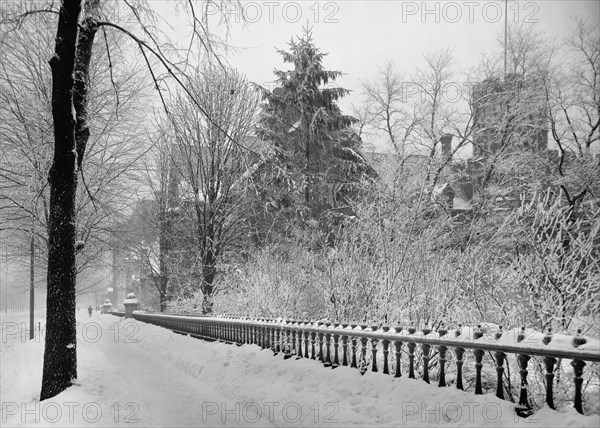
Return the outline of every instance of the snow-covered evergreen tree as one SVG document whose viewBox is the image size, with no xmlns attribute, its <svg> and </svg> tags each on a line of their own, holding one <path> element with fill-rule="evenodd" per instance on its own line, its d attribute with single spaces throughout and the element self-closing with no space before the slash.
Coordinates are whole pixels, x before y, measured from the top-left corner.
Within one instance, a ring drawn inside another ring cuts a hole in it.
<svg viewBox="0 0 600 428">
<path fill-rule="evenodd" d="M 356 190 L 356 184 L 366 176 L 374 176 L 373 171 L 357 150 L 361 143 L 360 137 L 350 128 L 356 119 L 341 112 L 336 102 L 350 92 L 346 89 L 338 87 L 334 83 L 343 73 L 339 71 L 326 70 L 323 65 L 325 55 L 315 44 L 310 30 L 306 29 L 303 36 L 289 42 L 289 51 L 279 50 L 284 62 L 293 65 L 292 70 L 275 70 L 278 87 L 272 91 L 264 90 L 264 101 L 257 134 L 269 147 L 271 155 L 265 169 L 269 178 L 265 183 L 271 182 L 276 184 L 269 189 L 264 188 L 263 196 L 275 209 L 286 208 L 315 217 L 330 209 L 348 207 L 350 197 Z"/>
</svg>

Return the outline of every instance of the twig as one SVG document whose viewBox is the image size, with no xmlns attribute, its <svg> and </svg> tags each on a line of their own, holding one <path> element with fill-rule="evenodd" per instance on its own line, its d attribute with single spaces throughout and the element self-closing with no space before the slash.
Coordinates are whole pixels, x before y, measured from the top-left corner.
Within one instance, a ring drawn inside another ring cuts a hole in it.
<svg viewBox="0 0 600 428">
<path fill-rule="evenodd" d="M 109 46 L 106 33 L 105 28 L 102 28 L 104 38 L 106 47 L 107 54 L 109 65 L 109 70 L 110 78 L 114 91 L 116 99 L 115 116 L 118 121 L 118 114 L 120 103 L 119 94 L 117 88 L 116 82 L 114 81 L 113 72 L 113 66 Z"/>
</svg>

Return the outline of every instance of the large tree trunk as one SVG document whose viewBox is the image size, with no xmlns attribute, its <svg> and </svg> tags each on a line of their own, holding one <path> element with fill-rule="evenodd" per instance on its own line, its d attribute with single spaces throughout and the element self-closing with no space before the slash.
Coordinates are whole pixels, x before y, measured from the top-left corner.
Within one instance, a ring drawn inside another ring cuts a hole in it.
<svg viewBox="0 0 600 428">
<path fill-rule="evenodd" d="M 81 9 L 79 0 L 63 0 L 60 10 L 55 49 L 55 53 L 49 61 L 52 71 L 52 106 L 55 146 L 53 163 L 49 173 L 50 195 L 49 244 L 47 279 L 46 330 L 43 374 L 40 400 L 45 400 L 58 394 L 71 385 L 71 380 L 77 377 L 75 301 L 76 270 L 75 261 L 75 201 L 77 181 L 76 170 L 75 129 L 76 121 L 73 111 L 73 100 L 74 74 L 78 28 L 78 20 Z"/>
<path fill-rule="evenodd" d="M 169 275 L 167 261 L 167 254 L 169 250 L 167 242 L 167 237 L 163 235 L 164 231 L 161 231 L 161 235 L 159 239 L 159 270 L 160 268 L 159 287 L 160 311 L 165 313 L 168 301 L 167 296 L 167 288 L 169 279 Z"/>
<path fill-rule="evenodd" d="M 91 60 L 93 44 L 97 29 L 97 22 L 100 0 L 86 0 L 85 5 L 85 18 L 80 26 L 80 30 L 78 38 L 75 68 L 75 73 L 73 103 L 76 114 L 76 126 L 75 131 L 77 158 L 77 170 L 81 169 L 83 159 L 90 134 L 88 123 L 88 108 L 89 80 L 89 68 Z"/>
<path fill-rule="evenodd" d="M 76 314 L 75 204 L 77 184 L 77 171 L 81 166 L 89 135 L 87 123 L 87 107 L 89 84 L 89 71 L 93 42 L 97 27 L 95 19 L 100 0 L 87 0 L 86 5 L 86 18 L 79 29 L 78 23 L 81 10 L 81 0 L 64 0 L 61 6 L 54 54 L 50 61 L 52 72 L 52 107 L 55 142 L 53 163 L 49 173 L 50 195 L 49 248 L 47 279 L 46 331 L 43 375 L 40 400 L 51 398 L 66 389 L 77 376 L 76 337 Z"/>
<path fill-rule="evenodd" d="M 168 301 L 167 296 L 167 289 L 169 278 L 167 269 L 166 256 L 163 249 L 161 248 L 159 256 L 160 275 L 159 280 L 159 291 L 160 311 L 165 313 Z"/>
<path fill-rule="evenodd" d="M 214 282 L 216 274 L 216 257 L 214 257 L 212 252 L 205 255 L 203 262 L 202 283 L 202 289 L 203 297 L 202 310 L 203 314 L 207 315 L 213 313 L 213 300 Z"/>
<path fill-rule="evenodd" d="M 166 293 L 169 276 L 167 262 L 167 255 L 170 249 L 169 246 L 169 238 L 167 234 L 170 230 L 170 221 L 168 208 L 162 201 L 163 197 L 161 195 L 161 201 L 159 205 L 159 211 L 161 216 L 160 220 L 159 239 L 159 269 L 160 273 L 159 286 L 160 311 L 165 313 L 167 304 Z"/>
</svg>

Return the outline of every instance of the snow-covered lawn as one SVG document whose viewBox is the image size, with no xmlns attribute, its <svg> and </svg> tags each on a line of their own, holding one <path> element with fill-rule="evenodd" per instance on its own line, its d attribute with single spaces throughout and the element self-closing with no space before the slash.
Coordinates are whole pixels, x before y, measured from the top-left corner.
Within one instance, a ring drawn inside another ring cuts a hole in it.
<svg viewBox="0 0 600 428">
<path fill-rule="evenodd" d="M 0 389 L 2 410 L 0 426 L 141 426 L 336 426 L 437 426 L 506 427 L 521 426 L 566 427 L 599 427 L 600 415 L 582 416 L 571 409 L 565 414 L 545 408 L 526 420 L 517 417 L 511 403 L 497 399 L 493 394 L 478 396 L 451 388 L 441 388 L 404 377 L 398 379 L 369 371 L 362 377 L 357 370 L 346 367 L 328 369 L 311 360 L 284 359 L 254 345 L 239 346 L 206 342 L 173 333 L 166 329 L 108 315 L 94 315 L 91 319 L 83 311 L 78 314 L 78 379 L 73 387 L 50 400 L 38 403 L 43 357 L 43 340 L 38 335 L 34 341 L 22 340 L 22 319 L 2 318 L 2 336 Z"/>
</svg>

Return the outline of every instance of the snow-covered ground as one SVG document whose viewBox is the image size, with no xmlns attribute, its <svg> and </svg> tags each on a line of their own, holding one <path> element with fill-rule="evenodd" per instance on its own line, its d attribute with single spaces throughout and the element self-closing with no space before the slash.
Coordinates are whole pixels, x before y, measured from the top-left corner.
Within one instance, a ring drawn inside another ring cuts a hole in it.
<svg viewBox="0 0 600 428">
<path fill-rule="evenodd" d="M 176 334 L 162 328 L 108 315 L 94 315 L 91 319 L 82 310 L 78 315 L 78 379 L 75 385 L 52 399 L 38 403 L 43 354 L 43 339 L 38 334 L 33 341 L 24 340 L 23 324 L 28 318 L 18 316 L 2 318 L 1 374 L 0 378 L 1 426 L 141 426 L 340 426 L 428 426 L 511 427 L 515 426 L 574 427 L 600 427 L 600 415 L 582 416 L 571 410 L 562 414 L 545 407 L 527 420 L 518 418 L 511 403 L 497 399 L 493 394 L 478 396 L 451 388 L 441 388 L 404 377 L 398 379 L 369 371 L 362 377 L 357 370 L 343 367 L 332 370 L 310 360 L 284 359 L 254 345 L 237 346 L 218 343 L 209 343 Z M 37 314 L 40 321 L 44 314 Z"/>
</svg>

